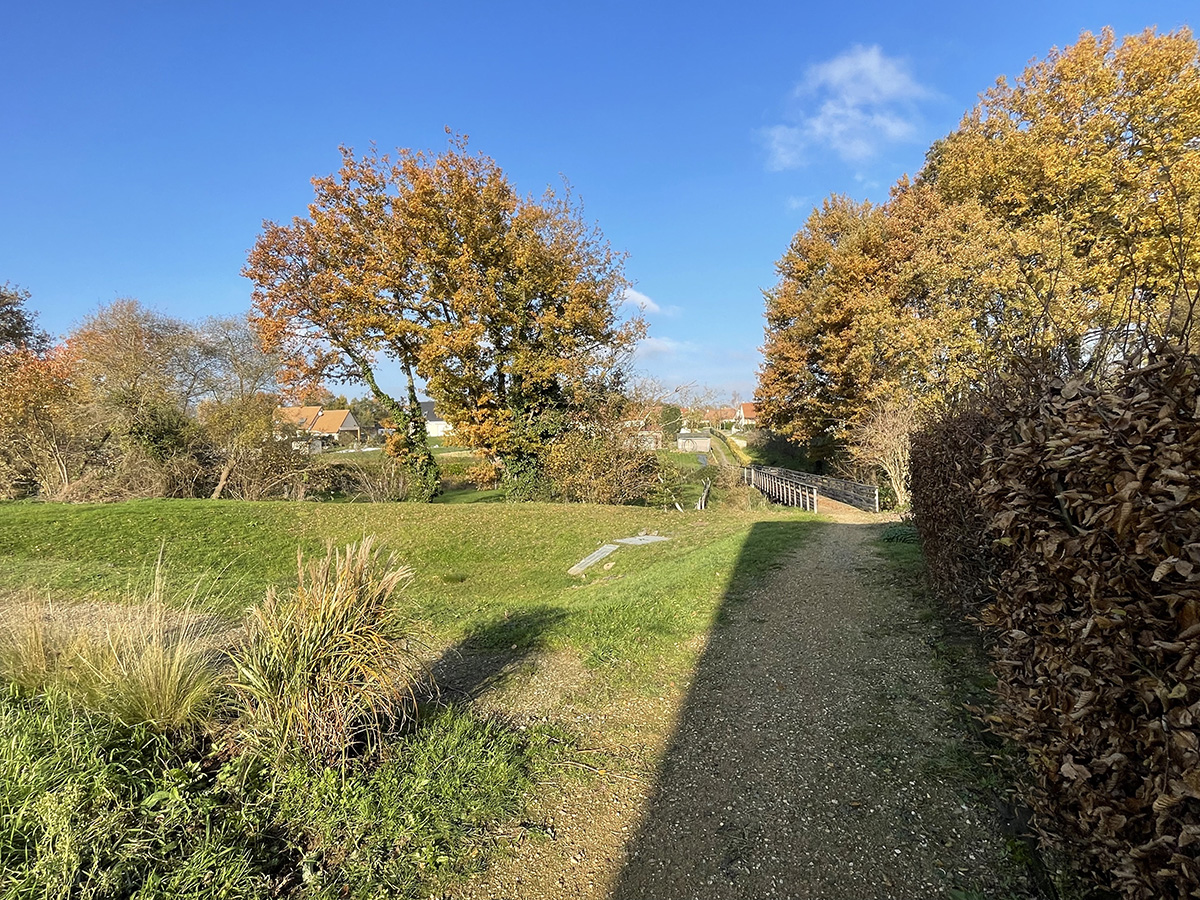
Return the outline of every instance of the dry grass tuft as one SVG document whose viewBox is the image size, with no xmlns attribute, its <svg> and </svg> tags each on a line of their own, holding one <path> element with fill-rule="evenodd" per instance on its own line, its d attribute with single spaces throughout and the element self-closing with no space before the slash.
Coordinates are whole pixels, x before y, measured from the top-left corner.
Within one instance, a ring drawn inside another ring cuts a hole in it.
<svg viewBox="0 0 1200 900">
<path fill-rule="evenodd" d="M 30 695 L 57 693 L 127 725 L 148 724 L 164 732 L 183 732 L 203 727 L 213 710 L 226 679 L 223 655 L 217 650 L 213 632 L 220 630 L 216 620 L 185 610 L 172 610 L 162 603 L 160 584 L 149 601 L 134 605 L 19 602 L 7 606 L 0 622 L 0 677 Z"/>
<path fill-rule="evenodd" d="M 298 587 L 284 596 L 270 590 L 264 603 L 252 610 L 247 624 L 248 640 L 236 660 L 238 676 L 234 686 L 245 702 L 247 733 L 261 748 L 275 753 L 300 752 L 316 763 L 344 763 L 349 756 L 376 753 L 385 737 L 395 733 L 417 716 L 418 691 L 430 682 L 428 674 L 417 655 L 408 620 L 392 602 L 392 594 L 412 577 L 409 569 L 398 566 L 394 556 L 380 554 L 369 537 L 340 551 L 330 547 L 325 557 L 310 562 L 298 557 Z"/>
</svg>

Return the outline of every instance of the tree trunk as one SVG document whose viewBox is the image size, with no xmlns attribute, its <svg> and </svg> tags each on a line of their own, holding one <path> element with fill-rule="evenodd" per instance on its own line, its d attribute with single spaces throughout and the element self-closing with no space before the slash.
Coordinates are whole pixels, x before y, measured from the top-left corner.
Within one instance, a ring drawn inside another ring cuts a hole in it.
<svg viewBox="0 0 1200 900">
<path fill-rule="evenodd" d="M 222 469 L 218 483 L 211 495 L 210 499 L 219 499 L 225 487 L 232 469 L 232 463 L 226 462 Z"/>
</svg>

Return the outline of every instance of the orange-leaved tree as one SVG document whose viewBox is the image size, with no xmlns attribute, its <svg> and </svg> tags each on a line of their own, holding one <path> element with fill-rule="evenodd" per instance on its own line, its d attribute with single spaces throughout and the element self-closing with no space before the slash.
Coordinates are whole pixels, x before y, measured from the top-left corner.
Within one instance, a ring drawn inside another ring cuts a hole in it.
<svg viewBox="0 0 1200 900">
<path fill-rule="evenodd" d="M 400 149 L 394 159 L 372 153 L 361 158 L 345 148 L 339 175 L 314 181 L 317 196 L 307 216 L 286 227 L 267 222 L 244 271 L 254 282 L 255 325 L 267 348 L 283 353 L 286 378 L 296 385 L 324 379 L 362 379 L 400 424 L 399 452 L 431 463 L 413 377 L 418 375 L 462 440 L 493 457 L 513 463 L 534 458 L 574 414 L 618 382 L 628 355 L 645 328 L 640 319 L 621 321 L 617 315 L 625 283 L 620 255 L 614 253 L 569 195 L 521 198 L 493 159 L 469 153 L 464 138 L 455 138 L 441 155 Z M 408 397 L 400 403 L 381 388 L 375 366 L 380 355 L 397 362 L 407 375 Z"/>
<path fill-rule="evenodd" d="M 0 494 L 15 495 L 34 489 L 44 497 L 53 497 L 63 492 L 101 460 L 109 433 L 108 425 L 94 414 L 81 382 L 79 359 L 68 345 L 57 345 L 41 355 L 25 348 L 0 354 Z"/>
</svg>

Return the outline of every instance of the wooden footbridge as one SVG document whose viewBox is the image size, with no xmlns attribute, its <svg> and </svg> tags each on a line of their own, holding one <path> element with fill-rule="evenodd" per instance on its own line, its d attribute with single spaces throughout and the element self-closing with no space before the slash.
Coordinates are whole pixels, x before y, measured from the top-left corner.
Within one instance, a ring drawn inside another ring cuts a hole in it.
<svg viewBox="0 0 1200 900">
<path fill-rule="evenodd" d="M 823 496 L 871 512 L 879 512 L 878 488 L 828 476 L 814 475 L 781 468 L 752 465 L 740 469 L 743 483 L 755 487 L 774 502 L 815 512 L 818 507 L 818 497 Z"/>
</svg>

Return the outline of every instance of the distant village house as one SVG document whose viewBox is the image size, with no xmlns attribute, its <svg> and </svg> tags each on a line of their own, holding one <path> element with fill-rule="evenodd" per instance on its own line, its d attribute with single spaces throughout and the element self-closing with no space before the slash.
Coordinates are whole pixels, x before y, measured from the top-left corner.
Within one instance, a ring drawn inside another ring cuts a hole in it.
<svg viewBox="0 0 1200 900">
<path fill-rule="evenodd" d="M 325 410 L 318 406 L 302 406 L 298 407 L 282 407 L 277 410 L 277 416 L 280 421 L 293 425 L 300 431 L 312 435 L 313 441 L 309 443 L 309 452 L 320 452 L 321 445 L 326 441 L 340 442 L 344 440 L 360 442 L 362 438 L 361 429 L 350 410 Z"/>
<path fill-rule="evenodd" d="M 756 427 L 757 423 L 757 408 L 755 403 L 741 403 L 736 410 L 736 415 L 735 424 L 740 430 L 749 427 Z"/>
<path fill-rule="evenodd" d="M 452 426 L 437 413 L 435 401 L 422 401 L 420 404 L 426 423 L 427 434 L 431 437 L 442 437 L 452 432 Z"/>
</svg>

